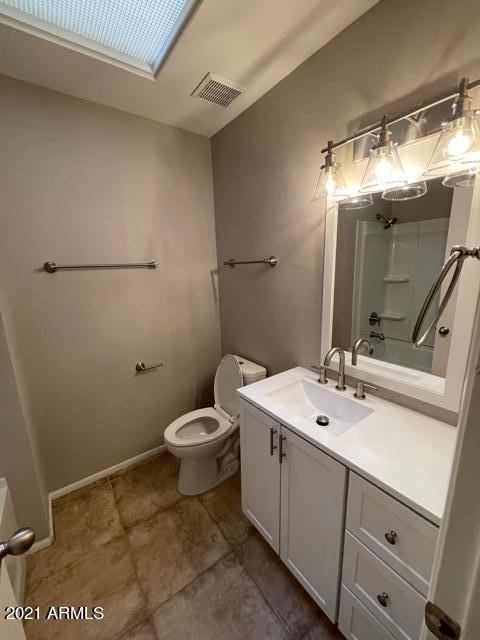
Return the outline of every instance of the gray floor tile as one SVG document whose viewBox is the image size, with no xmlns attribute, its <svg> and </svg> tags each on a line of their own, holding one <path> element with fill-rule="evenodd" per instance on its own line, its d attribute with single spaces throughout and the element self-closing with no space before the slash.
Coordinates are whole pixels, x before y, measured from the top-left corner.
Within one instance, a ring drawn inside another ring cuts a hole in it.
<svg viewBox="0 0 480 640">
<path fill-rule="evenodd" d="M 154 620 L 159 640 L 258 640 L 288 640 L 289 634 L 279 619 L 265 601 L 258 589 L 238 561 L 234 554 L 229 554 L 154 612 Z"/>
<path fill-rule="evenodd" d="M 164 453 L 134 467 L 115 475 L 111 479 L 111 484 L 123 524 L 127 527 L 132 526 L 142 520 L 146 520 L 158 511 L 171 506 L 182 499 L 183 497 L 177 490 L 179 467 L 178 460 L 168 453 Z"/>
<path fill-rule="evenodd" d="M 321 623 L 324 617 L 320 609 L 265 541 L 255 532 L 238 548 L 238 556 L 242 564 L 260 589 L 270 605 L 284 621 L 294 639 L 300 639 L 317 623 Z"/>
<path fill-rule="evenodd" d="M 106 618 L 102 621 L 33 621 L 26 625 L 27 640 L 158 640 L 194 639 L 198 640 L 235 639 L 267 639 L 338 640 L 342 637 L 241 513 L 240 474 L 197 498 L 185 498 L 177 492 L 178 461 L 166 453 L 111 478 L 110 482 L 102 481 L 60 499 L 54 503 L 55 543 L 28 558 L 27 602 L 45 612 L 50 605 L 105 607 Z M 155 631 L 153 621 L 144 617 L 154 610 Z"/>
<path fill-rule="evenodd" d="M 196 498 L 188 498 L 129 529 L 127 533 L 130 546 L 142 588 L 145 592 L 150 609 L 154 609 L 226 554 L 230 549 L 221 532 L 212 520 L 205 509 Z"/>
<path fill-rule="evenodd" d="M 141 623 L 121 636 L 118 640 L 156 640 L 156 637 L 154 629 L 153 621 L 150 617 L 147 620 Z"/>
<path fill-rule="evenodd" d="M 308 633 L 304 636 L 302 640 L 345 640 L 343 635 L 326 617 L 320 622 L 316 623 Z"/>
<path fill-rule="evenodd" d="M 134 566 L 125 538 L 121 537 L 93 551 L 84 558 L 68 566 L 37 582 L 34 588 L 27 591 L 26 604 L 34 607 L 39 606 L 43 618 L 49 606 L 103 607 L 105 616 L 103 620 L 84 621 L 78 620 L 44 620 L 28 622 L 25 627 L 28 640 L 112 640 L 144 618 L 147 614 L 145 601 L 137 579 Z"/>
<path fill-rule="evenodd" d="M 98 548 L 123 534 L 123 530 L 110 486 L 106 480 L 77 491 L 57 500 L 53 504 L 55 539 L 52 545 L 28 557 L 27 587 L 33 586 L 37 581 L 66 566 L 84 557 L 94 549 Z"/>
<path fill-rule="evenodd" d="M 241 481 L 240 474 L 238 473 L 228 479 L 212 490 L 199 496 L 199 498 L 228 541 L 233 545 L 237 545 L 243 542 L 253 530 L 253 527 L 245 516 L 243 515 L 241 507 Z"/>
</svg>

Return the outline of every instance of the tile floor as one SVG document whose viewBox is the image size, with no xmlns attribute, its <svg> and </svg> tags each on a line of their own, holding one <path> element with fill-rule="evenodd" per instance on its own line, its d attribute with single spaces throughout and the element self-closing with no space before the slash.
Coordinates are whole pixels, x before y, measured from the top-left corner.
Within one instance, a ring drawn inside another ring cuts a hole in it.
<svg viewBox="0 0 480 640">
<path fill-rule="evenodd" d="M 167 453 L 56 500 L 53 506 L 56 537 L 53 545 L 28 557 L 26 604 L 40 607 L 43 614 L 50 605 L 104 607 L 104 620 L 65 621 L 45 620 L 26 622 L 27 640 L 230 640 L 332 640 L 342 638 L 265 542 L 242 515 L 240 503 L 240 478 L 238 474 L 210 492 L 197 497 L 183 497 L 176 490 L 178 462 Z"/>
</svg>

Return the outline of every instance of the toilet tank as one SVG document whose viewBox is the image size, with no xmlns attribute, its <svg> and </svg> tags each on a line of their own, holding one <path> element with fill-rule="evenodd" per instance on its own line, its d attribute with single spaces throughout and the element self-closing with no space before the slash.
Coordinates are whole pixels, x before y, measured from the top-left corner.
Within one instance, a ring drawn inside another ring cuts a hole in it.
<svg viewBox="0 0 480 640">
<path fill-rule="evenodd" d="M 240 356 L 236 356 L 239 363 L 242 375 L 244 386 L 257 382 L 263 379 L 267 376 L 267 372 L 266 368 L 260 365 L 250 361 Z"/>
</svg>

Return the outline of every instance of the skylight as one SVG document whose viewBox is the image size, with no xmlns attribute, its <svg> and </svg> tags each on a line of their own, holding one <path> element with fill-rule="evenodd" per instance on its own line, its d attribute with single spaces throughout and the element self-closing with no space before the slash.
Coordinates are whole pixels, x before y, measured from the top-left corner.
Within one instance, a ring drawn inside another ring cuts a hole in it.
<svg viewBox="0 0 480 640">
<path fill-rule="evenodd" d="M 173 43 L 185 24 L 193 7 L 199 0 L 0 0 L 0 12 L 2 21 L 72 48 L 118 63 L 122 66 L 153 76 L 167 55 Z"/>
</svg>

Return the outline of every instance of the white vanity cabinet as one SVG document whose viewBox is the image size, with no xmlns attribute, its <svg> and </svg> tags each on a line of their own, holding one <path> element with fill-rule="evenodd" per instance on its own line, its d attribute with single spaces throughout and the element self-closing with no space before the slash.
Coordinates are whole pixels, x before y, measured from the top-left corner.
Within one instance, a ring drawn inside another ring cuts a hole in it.
<svg viewBox="0 0 480 640">
<path fill-rule="evenodd" d="M 338 627 L 347 640 L 419 640 L 424 623 L 424 613 L 439 530 L 437 526 L 374 484 L 368 481 L 310 442 L 245 400 L 240 399 L 240 421 L 243 511 L 329 618 L 336 623 L 338 602 Z"/>
<path fill-rule="evenodd" d="M 280 533 L 280 466 L 278 460 L 278 446 L 280 434 L 280 424 L 256 408 L 242 401 L 240 401 L 240 417 L 242 501 L 242 509 L 245 514 L 276 552 L 279 553 Z"/>
<path fill-rule="evenodd" d="M 348 493 L 339 620 L 339 628 L 348 640 L 370 640 L 375 637 L 399 640 L 419 640 L 423 624 L 424 614 L 438 533 L 436 526 L 377 487 L 354 473 L 350 471 Z M 370 631 L 369 627 L 376 628 L 376 636 Z"/>
<path fill-rule="evenodd" d="M 242 487 L 242 507 L 244 512 L 264 537 L 281 557 L 284 562 L 332 621 L 336 620 L 340 571 L 347 468 L 331 457 L 248 403 L 240 400 Z"/>
</svg>

